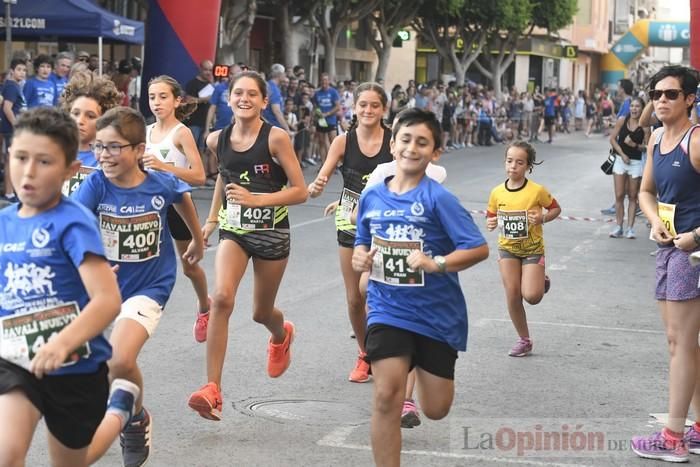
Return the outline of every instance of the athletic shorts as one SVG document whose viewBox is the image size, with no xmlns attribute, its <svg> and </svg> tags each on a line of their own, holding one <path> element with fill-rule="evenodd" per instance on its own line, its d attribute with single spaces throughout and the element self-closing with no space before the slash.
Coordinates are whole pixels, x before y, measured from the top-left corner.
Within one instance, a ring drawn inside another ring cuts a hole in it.
<svg viewBox="0 0 700 467">
<path fill-rule="evenodd" d="M 616 156 L 613 168 L 613 174 L 619 175 L 623 175 L 627 174 L 632 178 L 641 178 L 643 171 L 643 165 L 641 160 L 630 159 L 630 163 L 626 164 L 620 156 Z"/>
<path fill-rule="evenodd" d="M 164 309 L 156 301 L 149 297 L 144 295 L 137 295 L 129 298 L 123 302 L 120 312 L 115 321 L 126 318 L 136 321 L 144 327 L 150 337 L 155 331 L 161 318 Z"/>
<path fill-rule="evenodd" d="M 5 360 L 0 357 L 0 394 L 6 394 L 13 390 L 21 390 L 30 402 L 43 414 L 49 432 L 64 445 L 71 449 L 82 449 L 89 445 L 105 414 L 109 392 L 108 369 L 106 363 L 102 363 L 96 373 L 48 376 L 38 379 L 30 372 Z"/>
<path fill-rule="evenodd" d="M 656 285 L 655 296 L 656 300 L 683 301 L 694 299 L 700 296 L 699 279 L 700 281 L 700 267 L 693 267 L 689 261 L 689 257 L 690 253 L 671 246 L 672 247 L 662 247 L 657 250 L 656 257 Z"/>
<path fill-rule="evenodd" d="M 355 235 L 352 235 L 345 231 L 337 230 L 337 242 L 340 247 L 350 248 L 354 248 L 355 240 Z"/>
<path fill-rule="evenodd" d="M 329 133 L 335 131 L 336 131 L 336 126 L 334 123 L 333 125 L 329 124 L 328 126 L 324 127 L 322 127 L 317 124 L 316 125 L 316 131 L 320 133 Z"/>
<path fill-rule="evenodd" d="M 188 241 L 192 240 L 192 236 L 185 222 L 177 212 L 172 205 L 168 207 L 167 214 L 167 220 L 170 231 L 171 236 L 174 240 L 181 241 Z"/>
<path fill-rule="evenodd" d="M 238 244 L 250 258 L 256 258 L 266 260 L 280 260 L 285 259 L 289 256 L 290 248 L 290 233 L 289 229 L 280 229 L 245 233 L 247 234 L 239 234 L 228 230 L 219 229 L 219 241 L 230 240 Z"/>
<path fill-rule="evenodd" d="M 523 265 L 532 264 L 537 264 L 545 266 L 545 256 L 542 254 L 536 254 L 524 256 L 519 256 L 512 253 L 506 250 L 498 249 L 499 260 L 502 259 L 516 259 L 520 260 Z"/>
<path fill-rule="evenodd" d="M 556 117 L 552 116 L 545 116 L 544 118 L 545 122 L 545 126 L 549 127 L 550 126 L 554 125 L 555 121 L 556 121 Z"/>
<path fill-rule="evenodd" d="M 365 341 L 366 353 L 365 359 L 369 364 L 373 361 L 394 357 L 411 356 L 410 368 L 419 367 L 431 374 L 447 379 L 453 380 L 457 351 L 445 343 L 410 331 L 383 324 L 374 324 L 368 327 Z"/>
<path fill-rule="evenodd" d="M 447 119 L 441 122 L 442 131 L 447 133 L 451 132 L 452 128 L 452 124 L 451 119 Z"/>
</svg>

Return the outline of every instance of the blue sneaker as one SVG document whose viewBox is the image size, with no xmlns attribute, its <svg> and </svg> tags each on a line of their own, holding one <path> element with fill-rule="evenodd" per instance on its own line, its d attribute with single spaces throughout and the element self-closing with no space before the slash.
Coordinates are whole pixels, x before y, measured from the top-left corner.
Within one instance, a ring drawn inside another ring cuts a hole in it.
<svg viewBox="0 0 700 467">
<path fill-rule="evenodd" d="M 124 430 L 120 434 L 120 442 L 124 467 L 141 467 L 146 463 L 150 455 L 150 451 L 152 435 L 152 420 L 149 412 L 143 407 L 140 413 L 133 417 L 131 421 Z"/>
<path fill-rule="evenodd" d="M 616 209 L 615 205 L 614 205 L 609 208 L 601 209 L 601 214 L 605 215 L 609 215 L 612 216 L 616 214 Z"/>
</svg>

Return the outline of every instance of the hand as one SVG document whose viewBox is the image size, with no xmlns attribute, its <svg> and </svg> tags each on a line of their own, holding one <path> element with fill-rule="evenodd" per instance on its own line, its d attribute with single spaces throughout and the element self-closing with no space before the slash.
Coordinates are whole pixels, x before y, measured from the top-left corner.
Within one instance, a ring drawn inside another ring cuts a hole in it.
<svg viewBox="0 0 700 467">
<path fill-rule="evenodd" d="M 120 265 L 118 264 L 113 264 L 115 265 L 111 266 L 111 269 L 113 273 L 117 274 L 120 268 Z"/>
<path fill-rule="evenodd" d="M 698 245 L 696 243 L 692 231 L 679 234 L 673 239 L 674 246 L 679 249 L 688 252 L 690 252 L 696 249 Z"/>
<path fill-rule="evenodd" d="M 211 246 L 208 241 L 208 239 L 218 227 L 218 222 L 212 222 L 206 221 L 201 230 L 202 234 L 204 247 L 207 248 Z"/>
<path fill-rule="evenodd" d="M 189 244 L 187 249 L 182 256 L 183 260 L 187 261 L 191 266 L 197 263 L 203 258 L 204 250 L 204 246 L 203 242 L 198 242 L 193 239 Z"/>
<path fill-rule="evenodd" d="M 488 231 L 493 231 L 498 225 L 498 218 L 496 217 L 488 217 L 486 221 L 486 226 Z"/>
<path fill-rule="evenodd" d="M 324 216 L 327 216 L 333 213 L 334 213 L 338 206 L 339 202 L 340 201 L 334 201 L 326 206 L 324 210 Z"/>
<path fill-rule="evenodd" d="M 631 147 L 635 147 L 639 145 L 633 141 L 630 136 L 631 135 L 627 135 L 624 140 L 624 144 L 625 144 Z"/>
<path fill-rule="evenodd" d="M 363 248 L 355 248 L 351 261 L 353 269 L 357 272 L 366 272 L 371 271 L 373 260 L 378 248 L 373 248 L 366 252 Z"/>
<path fill-rule="evenodd" d="M 528 218 L 528 223 L 533 226 L 543 224 L 544 222 L 544 215 L 541 210 L 542 209 L 531 209 L 533 210 L 529 210 L 527 214 Z"/>
<path fill-rule="evenodd" d="M 142 161 L 145 169 L 157 171 L 162 171 L 166 164 L 157 157 L 151 154 L 143 154 Z"/>
<path fill-rule="evenodd" d="M 623 154 L 620 156 L 625 164 L 629 164 L 630 162 L 630 158 L 626 155 Z"/>
<path fill-rule="evenodd" d="M 328 177 L 326 176 L 319 175 L 312 183 L 308 185 L 308 190 L 310 197 L 315 198 L 319 196 L 323 191 L 328 181 Z"/>
<path fill-rule="evenodd" d="M 429 273 L 436 273 L 440 271 L 440 270 L 436 262 L 430 257 L 429 257 L 419 250 L 413 250 L 407 258 L 407 263 L 410 268 L 417 272 L 421 270 L 421 269 Z"/>
<path fill-rule="evenodd" d="M 256 196 L 251 194 L 249 191 L 241 186 L 234 183 L 226 184 L 225 191 L 227 200 L 233 204 L 237 204 L 244 207 L 259 207 L 256 205 L 257 201 Z"/>
<path fill-rule="evenodd" d="M 60 368 L 68 358 L 71 349 L 69 349 L 63 344 L 59 334 L 39 348 L 30 364 L 30 370 L 36 377 L 40 379 L 46 374 Z"/>
<path fill-rule="evenodd" d="M 656 242 L 663 244 L 670 244 L 674 239 L 668 231 L 665 226 L 660 220 L 657 220 L 652 223 L 651 231 L 652 237 Z"/>
</svg>

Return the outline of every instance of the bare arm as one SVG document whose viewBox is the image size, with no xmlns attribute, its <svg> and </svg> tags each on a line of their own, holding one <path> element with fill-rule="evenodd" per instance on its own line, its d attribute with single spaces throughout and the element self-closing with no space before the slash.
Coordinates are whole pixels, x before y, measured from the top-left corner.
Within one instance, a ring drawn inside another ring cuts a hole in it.
<svg viewBox="0 0 700 467">
<path fill-rule="evenodd" d="M 284 116 L 281 110 L 281 108 L 279 104 L 270 104 L 271 108 L 271 109 L 277 120 L 281 126 L 285 131 L 289 133 L 290 129 Z"/>
<path fill-rule="evenodd" d="M 335 138 L 331 144 L 325 161 L 314 181 L 308 185 L 308 189 L 309 195 L 313 198 L 317 197 L 323 193 L 324 189 L 334 172 L 339 162 L 343 160 L 344 153 L 346 142 L 346 135 L 344 134 Z"/>
<path fill-rule="evenodd" d="M 615 125 L 613 129 L 610 134 L 609 141 L 612 147 L 617 154 L 622 157 L 625 163 L 629 163 L 629 158 L 622 150 L 618 142 L 618 136 L 620 132 L 622 127 L 625 123 L 626 119 L 624 118 L 620 118 L 616 120 Z"/>
<path fill-rule="evenodd" d="M 16 122 L 16 118 L 12 110 L 12 108 L 14 104 L 14 102 L 6 100 L 2 103 L 2 107 L 4 115 L 8 122 L 14 127 L 14 126 Z"/>
<path fill-rule="evenodd" d="M 649 128 L 659 122 L 653 115 L 654 110 L 653 105 L 653 101 L 649 101 L 645 106 L 640 116 L 639 121 L 639 125 L 645 128 Z"/>
<path fill-rule="evenodd" d="M 182 258 L 191 264 L 195 264 L 200 261 L 203 256 L 204 242 L 203 237 L 194 204 L 189 193 L 185 193 L 181 202 L 172 205 L 185 223 L 192 236 L 192 240 Z"/>
</svg>

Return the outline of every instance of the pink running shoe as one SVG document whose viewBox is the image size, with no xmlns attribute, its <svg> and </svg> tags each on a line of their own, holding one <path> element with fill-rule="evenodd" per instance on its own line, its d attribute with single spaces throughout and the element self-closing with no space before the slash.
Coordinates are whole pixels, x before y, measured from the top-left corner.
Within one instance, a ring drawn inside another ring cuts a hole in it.
<svg viewBox="0 0 700 467">
<path fill-rule="evenodd" d="M 418 410 L 414 400 L 410 399 L 406 399 L 403 404 L 403 407 L 401 417 L 401 428 L 412 428 L 420 425 L 421 423 Z"/>
<path fill-rule="evenodd" d="M 516 344 L 509 352 L 509 356 L 516 357 L 523 357 L 527 355 L 531 352 L 533 347 L 531 339 L 527 338 L 520 337 Z"/>
<path fill-rule="evenodd" d="M 207 333 L 209 317 L 209 311 L 211 308 L 212 299 L 208 296 L 208 311 L 204 313 L 197 312 L 197 317 L 193 329 L 193 334 L 196 342 L 201 343 L 205 342 L 207 338 Z"/>
<path fill-rule="evenodd" d="M 681 440 L 675 443 L 664 436 L 663 432 L 657 432 L 649 436 L 638 436 L 633 438 L 631 444 L 632 451 L 642 458 L 654 459 L 669 462 L 688 462 L 689 458 L 689 452 L 688 447 L 685 441 Z"/>
</svg>

